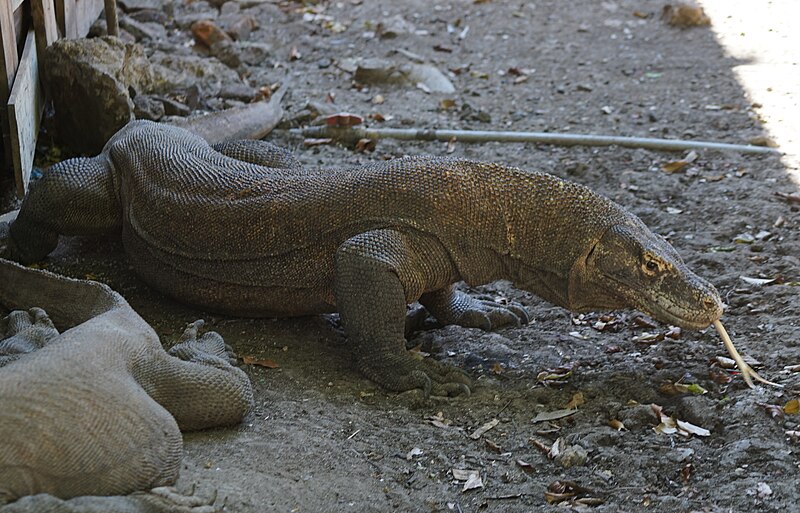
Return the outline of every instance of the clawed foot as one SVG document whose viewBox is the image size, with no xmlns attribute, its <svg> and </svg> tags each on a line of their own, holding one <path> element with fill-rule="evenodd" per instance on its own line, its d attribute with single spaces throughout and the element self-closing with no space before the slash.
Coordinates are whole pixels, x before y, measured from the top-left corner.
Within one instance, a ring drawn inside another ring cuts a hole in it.
<svg viewBox="0 0 800 513">
<path fill-rule="evenodd" d="M 27 311 L 21 310 L 13 311 L 0 321 L 0 367 L 19 358 L 23 355 L 44 347 L 48 342 L 59 335 L 48 315 L 43 309 L 34 307 Z"/>
<path fill-rule="evenodd" d="M 456 324 L 464 327 L 477 328 L 488 331 L 504 326 L 512 326 L 517 327 L 530 323 L 530 316 L 526 309 L 520 304 L 515 302 L 510 302 L 503 304 L 490 300 L 477 299 L 464 293 L 457 292 L 456 314 L 449 324 Z"/>
<path fill-rule="evenodd" d="M 471 381 L 467 375 L 461 370 L 446 364 L 430 359 L 420 359 L 413 357 L 410 353 L 397 351 L 386 354 L 373 354 L 369 356 L 359 355 L 357 363 L 360 371 L 372 380 L 393 391 L 403 392 L 415 389 L 421 390 L 426 397 L 430 395 L 441 396 L 448 396 L 469 395 Z"/>
<path fill-rule="evenodd" d="M 222 361 L 234 366 L 237 362 L 236 356 L 231 346 L 227 345 L 219 333 L 212 331 L 208 331 L 198 338 L 199 329 L 204 325 L 204 320 L 196 320 L 187 327 L 178 343 L 169 350 L 169 354 L 183 360 L 198 363 L 214 364 Z"/>
<path fill-rule="evenodd" d="M 171 513 L 218 513 L 220 509 L 213 505 L 216 501 L 216 492 L 212 497 L 206 498 L 200 497 L 193 494 L 187 495 L 182 494 L 172 487 L 158 487 L 148 491 L 149 498 L 148 502 L 163 508 Z"/>
</svg>

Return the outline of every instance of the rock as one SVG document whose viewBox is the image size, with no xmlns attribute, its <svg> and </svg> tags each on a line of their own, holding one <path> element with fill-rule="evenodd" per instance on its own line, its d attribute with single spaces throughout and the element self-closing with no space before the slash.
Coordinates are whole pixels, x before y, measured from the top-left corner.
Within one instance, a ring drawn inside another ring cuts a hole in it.
<svg viewBox="0 0 800 513">
<path fill-rule="evenodd" d="M 640 404 L 624 408 L 620 410 L 618 419 L 623 423 L 628 430 L 633 431 L 654 427 L 658 424 L 657 418 L 649 405 Z"/>
<path fill-rule="evenodd" d="M 379 23 L 376 31 L 380 38 L 385 39 L 392 39 L 402 35 L 413 33 L 415 29 L 414 26 L 400 15 L 395 15 Z"/>
<path fill-rule="evenodd" d="M 253 100 L 257 93 L 256 89 L 244 84 L 239 83 L 237 84 L 232 84 L 223 86 L 218 95 L 221 98 L 229 100 L 236 100 L 244 102 L 249 102 Z"/>
<path fill-rule="evenodd" d="M 117 4 L 121 10 L 128 13 L 136 11 L 147 10 L 160 10 L 163 4 L 163 0 L 118 0 Z"/>
<path fill-rule="evenodd" d="M 191 109 L 186 105 L 182 103 L 172 99 L 163 97 L 157 97 L 157 100 L 163 104 L 164 114 L 168 116 L 179 116 L 183 117 L 187 116 L 191 114 Z"/>
<path fill-rule="evenodd" d="M 191 29 L 192 34 L 196 43 L 209 48 L 218 43 L 225 41 L 231 41 L 231 37 L 216 24 L 209 20 L 205 19 L 196 22 L 192 24 Z"/>
<path fill-rule="evenodd" d="M 172 91 L 196 85 L 209 94 L 215 94 L 219 89 L 221 83 L 240 82 L 239 74 L 217 60 L 195 55 L 183 55 L 172 52 L 155 51 L 150 58 L 153 68 L 155 84 L 153 90 L 165 94 Z"/>
<path fill-rule="evenodd" d="M 169 20 L 167 15 L 163 11 L 154 9 L 143 9 L 129 14 L 130 18 L 142 23 L 157 23 L 165 26 Z"/>
<path fill-rule="evenodd" d="M 165 111 L 164 104 L 156 98 L 148 95 L 138 95 L 133 99 L 134 107 L 134 114 L 137 119 L 142 119 L 154 121 L 157 121 L 165 115 Z"/>
<path fill-rule="evenodd" d="M 554 458 L 556 462 L 557 462 L 565 468 L 568 468 L 576 466 L 581 466 L 585 464 L 588 458 L 588 452 L 582 447 L 578 445 L 569 445 Z"/>
<path fill-rule="evenodd" d="M 237 45 L 231 41 L 221 41 L 211 46 L 208 53 L 230 68 L 237 69 L 242 63 Z"/>
<path fill-rule="evenodd" d="M 153 70 L 141 46 L 122 42 L 113 36 L 88 39 L 58 40 L 45 51 L 44 82 L 56 113 L 53 119 L 55 137 L 59 143 L 76 152 L 95 154 L 99 152 L 110 137 L 133 118 L 134 105 L 128 89 L 147 90 L 154 82 Z"/>
<path fill-rule="evenodd" d="M 119 19 L 120 26 L 134 36 L 137 41 L 146 40 L 153 40 L 155 41 L 167 39 L 167 32 L 163 25 L 159 23 L 149 22 L 141 22 L 131 17 L 124 16 Z"/>
<path fill-rule="evenodd" d="M 267 64 L 269 56 L 271 55 L 273 50 L 271 45 L 260 42 L 251 42 L 241 41 L 238 43 L 239 57 L 243 63 L 254 66 L 261 66 Z"/>
<path fill-rule="evenodd" d="M 231 38 L 238 41 L 247 40 L 250 38 L 250 34 L 259 27 L 258 21 L 253 16 L 237 13 L 218 18 L 218 24 Z"/>
</svg>

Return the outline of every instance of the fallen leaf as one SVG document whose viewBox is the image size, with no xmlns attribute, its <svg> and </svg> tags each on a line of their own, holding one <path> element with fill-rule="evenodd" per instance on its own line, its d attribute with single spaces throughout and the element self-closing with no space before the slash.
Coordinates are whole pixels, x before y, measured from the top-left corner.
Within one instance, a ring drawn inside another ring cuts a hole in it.
<svg viewBox="0 0 800 513">
<path fill-rule="evenodd" d="M 446 154 L 450 154 L 454 152 L 456 148 L 456 144 L 457 138 L 453 137 L 446 143 Z M 503 371 L 502 365 L 496 362 L 492 367 L 492 371 L 498 374 L 502 373 Z M 495 366 L 499 367 L 496 371 Z"/>
<path fill-rule="evenodd" d="M 501 446 L 488 439 L 484 439 L 484 444 L 487 450 L 488 450 L 497 454 L 501 454 L 502 450 Z"/>
<path fill-rule="evenodd" d="M 534 467 L 529 463 L 523 460 L 517 458 L 516 462 L 517 464 L 524 472 L 529 473 L 533 473 L 534 471 Z"/>
<path fill-rule="evenodd" d="M 777 279 L 771 279 L 753 278 L 744 276 L 740 276 L 739 279 L 750 285 L 763 286 L 775 283 Z"/>
<path fill-rule="evenodd" d="M 756 404 L 761 407 L 764 408 L 771 417 L 772 418 L 783 419 L 785 414 L 782 407 L 778 405 L 757 402 Z"/>
<path fill-rule="evenodd" d="M 451 421 L 443 417 L 443 412 L 440 411 L 435 415 L 427 418 L 426 420 L 430 423 L 436 427 L 443 428 L 449 428 L 451 424 Z"/>
<path fill-rule="evenodd" d="M 259 359 L 253 356 L 244 355 L 242 358 L 244 364 L 250 365 L 254 365 L 272 369 L 279 368 L 279 365 L 274 361 L 270 359 Z"/>
<path fill-rule="evenodd" d="M 609 426 L 618 431 L 628 430 L 627 429 L 624 425 L 624 423 L 616 419 L 613 419 L 608 422 Z"/>
<path fill-rule="evenodd" d="M 410 461 L 411 460 L 415 457 L 423 454 L 423 450 L 417 447 L 413 447 L 406 455 L 406 459 Z"/>
<path fill-rule="evenodd" d="M 585 404 L 584 396 L 582 392 L 576 392 L 572 397 L 565 407 L 567 409 L 576 409 L 581 405 Z"/>
<path fill-rule="evenodd" d="M 795 398 L 788 401 L 783 407 L 784 414 L 793 415 L 800 413 L 800 400 Z"/>
<path fill-rule="evenodd" d="M 476 471 L 475 473 L 470 475 L 470 476 L 465 483 L 462 489 L 462 493 L 472 489 L 483 488 L 484 486 L 481 479 L 479 472 Z"/>
<path fill-rule="evenodd" d="M 473 432 L 473 433 L 469 435 L 472 440 L 478 440 L 483 434 L 492 429 L 499 424 L 499 419 L 494 419 L 484 424 Z"/>
<path fill-rule="evenodd" d="M 289 61 L 295 61 L 301 59 L 302 55 L 301 54 L 296 46 L 292 46 L 288 55 Z"/>
<path fill-rule="evenodd" d="M 672 161 L 666 163 L 661 166 L 662 171 L 669 173 L 675 173 L 682 170 L 685 167 L 696 160 L 698 156 L 696 152 L 690 151 L 683 159 Z"/>
<path fill-rule="evenodd" d="M 549 450 L 547 454 L 548 458 L 554 459 L 566 449 L 567 447 L 566 441 L 563 437 L 559 437 L 552 445 Z"/>
<path fill-rule="evenodd" d="M 659 420 L 659 425 L 653 428 L 655 432 L 662 434 L 678 434 L 685 437 L 692 435 L 703 436 L 710 436 L 710 431 L 685 421 L 679 420 L 664 414 L 661 406 L 654 404 L 650 404 L 651 408 L 653 412 Z"/>
<path fill-rule="evenodd" d="M 308 138 L 303 141 L 304 146 L 309 147 L 331 144 L 334 140 L 331 138 Z"/>
<path fill-rule="evenodd" d="M 377 142 L 375 139 L 366 138 L 362 138 L 357 141 L 355 147 L 355 151 L 358 153 L 368 153 L 372 152 L 376 148 Z"/>
<path fill-rule="evenodd" d="M 645 332 L 630 339 L 634 342 L 652 344 L 664 340 L 665 336 L 663 333 L 651 333 Z"/>
<path fill-rule="evenodd" d="M 447 99 L 442 99 L 439 103 L 439 108 L 442 110 L 447 110 L 455 107 L 457 102 L 453 99 L 445 98 Z"/>
<path fill-rule="evenodd" d="M 349 127 L 362 124 L 364 120 L 361 116 L 345 112 L 342 112 L 324 117 L 327 126 L 332 127 Z"/>
<path fill-rule="evenodd" d="M 562 409 L 548 412 L 542 412 L 536 415 L 532 420 L 533 424 L 534 423 L 549 421 L 556 420 L 567 417 L 573 415 L 579 411 L 575 409 Z"/>
</svg>

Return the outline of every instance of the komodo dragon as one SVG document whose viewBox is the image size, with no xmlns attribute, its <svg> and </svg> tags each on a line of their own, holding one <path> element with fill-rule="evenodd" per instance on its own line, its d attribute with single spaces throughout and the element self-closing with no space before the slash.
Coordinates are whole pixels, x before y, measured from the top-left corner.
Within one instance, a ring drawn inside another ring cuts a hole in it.
<svg viewBox="0 0 800 513">
<path fill-rule="evenodd" d="M 163 487 L 176 481 L 182 454 L 181 430 L 191 430 L 239 423 L 252 404 L 252 389 L 245 372 L 229 364 L 229 350 L 219 335 L 210 331 L 197 338 L 201 320 L 192 324 L 169 354 L 164 351 L 154 330 L 115 292 L 100 283 L 66 278 L 0 259 L 0 306 L 31 309 L 13 311 L 0 325 L 0 513 L 31 513 L 116 512 L 125 513 L 186 512 L 203 513 L 217 510 L 198 498 L 180 496 Z M 59 334 L 55 327 L 70 328 Z"/>
<path fill-rule="evenodd" d="M 38 262 L 56 247 L 59 235 L 96 235 L 120 232 L 131 265 L 148 284 L 181 301 L 212 311 L 241 316 L 296 316 L 339 311 L 358 367 L 369 378 L 394 391 L 417 389 L 438 394 L 469 393 L 467 376 L 435 361 L 414 359 L 404 348 L 404 318 L 407 304 L 418 300 L 440 323 L 487 329 L 529 321 L 524 307 L 477 300 L 453 288 L 460 279 L 473 286 L 505 278 L 519 287 L 570 310 L 638 308 L 660 320 L 687 328 L 704 328 L 722 315 L 722 301 L 713 286 L 690 271 L 670 244 L 651 232 L 635 215 L 585 187 L 545 174 L 501 165 L 449 158 L 409 157 L 359 167 L 324 170 L 303 169 L 291 155 L 263 141 L 228 142 L 214 146 L 185 130 L 138 120 L 119 130 L 97 157 L 67 160 L 52 167 L 31 189 L 10 229 L 6 252 L 21 262 Z"/>
</svg>

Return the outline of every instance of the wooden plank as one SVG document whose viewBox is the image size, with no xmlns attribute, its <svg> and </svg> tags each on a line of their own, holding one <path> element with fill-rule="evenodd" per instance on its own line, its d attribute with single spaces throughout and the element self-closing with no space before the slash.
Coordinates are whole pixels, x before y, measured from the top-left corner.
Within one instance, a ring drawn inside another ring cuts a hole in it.
<svg viewBox="0 0 800 513">
<path fill-rule="evenodd" d="M 56 0 L 55 4 L 58 26 L 65 38 L 71 39 L 83 37 L 87 34 L 91 26 L 99 16 L 103 9 L 104 5 L 104 0 Z"/>
<path fill-rule="evenodd" d="M 92 25 L 99 17 L 104 7 L 104 0 L 75 0 L 76 7 L 75 14 L 75 23 L 78 37 L 85 37 L 88 33 Z"/>
<path fill-rule="evenodd" d="M 12 11 L 17 11 L 17 10 L 22 4 L 25 0 L 13 0 L 11 1 Z"/>
<path fill-rule="evenodd" d="M 18 64 L 18 59 L 15 29 L 14 24 L 12 7 L 10 3 L 0 0 L 0 44 L 3 46 L 0 49 L 0 99 L 4 104 L 8 98 Z"/>
<path fill-rule="evenodd" d="M 7 106 L 8 117 L 10 122 L 11 134 L 11 146 L 18 197 L 23 197 L 29 180 L 32 167 L 35 148 L 38 135 L 43 107 L 43 97 L 39 79 L 38 62 L 36 48 L 36 40 L 34 30 L 29 30 L 24 47 L 16 77 Z"/>
<path fill-rule="evenodd" d="M 17 51 L 17 40 L 15 32 L 14 15 L 11 2 L 0 0 L 0 107 L 6 104 L 10 94 L 19 61 Z M 4 152 L 4 160 L 0 162 L 0 166 L 10 168 L 12 164 L 10 130 L 6 109 L 0 108 L 0 131 Z"/>
<path fill-rule="evenodd" d="M 38 58 L 40 63 L 44 63 L 44 50 L 59 37 L 53 0 L 31 0 L 31 6 L 33 22 L 35 33 Z"/>
</svg>

